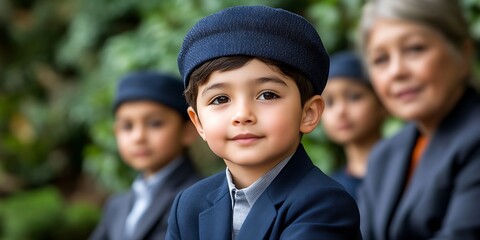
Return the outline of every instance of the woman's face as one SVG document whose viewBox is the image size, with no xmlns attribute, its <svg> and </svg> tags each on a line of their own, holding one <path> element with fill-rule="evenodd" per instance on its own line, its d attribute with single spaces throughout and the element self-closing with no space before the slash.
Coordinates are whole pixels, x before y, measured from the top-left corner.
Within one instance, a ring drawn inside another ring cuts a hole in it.
<svg viewBox="0 0 480 240">
<path fill-rule="evenodd" d="M 416 121 L 422 126 L 428 128 L 434 128 L 462 95 L 469 67 L 467 54 L 461 52 L 455 48 L 438 32 L 426 26 L 405 21 L 380 19 L 372 27 L 366 46 L 366 58 L 373 85 L 383 103 L 392 114 L 402 119 Z"/>
</svg>

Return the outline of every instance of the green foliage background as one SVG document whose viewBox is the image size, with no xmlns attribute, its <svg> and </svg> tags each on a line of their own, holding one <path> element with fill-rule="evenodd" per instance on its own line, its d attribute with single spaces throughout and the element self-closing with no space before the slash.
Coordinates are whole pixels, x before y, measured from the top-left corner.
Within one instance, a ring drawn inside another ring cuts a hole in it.
<svg viewBox="0 0 480 240">
<path fill-rule="evenodd" d="M 99 210 L 105 197 L 128 187 L 134 174 L 119 158 L 113 136 L 111 104 L 114 88 L 119 77 L 132 70 L 155 69 L 178 75 L 176 59 L 183 37 L 191 26 L 202 17 L 229 6 L 260 4 L 284 8 L 303 15 L 315 25 L 330 53 L 352 47 L 355 29 L 363 0 L 265 0 L 227 0 L 221 1 L 197 0 L 0 0 L 0 239 L 33 239 L 37 238 L 60 239 L 76 236 L 84 240 L 99 217 Z M 336 168 L 338 148 L 329 142 L 320 128 L 305 136 L 303 142 L 317 165 L 327 173 Z M 224 164 L 210 152 L 203 142 L 199 141 L 192 151 L 199 168 L 207 175 L 222 168 Z M 477 43 L 480 38 L 480 0 L 462 0 Z M 401 123 L 392 119 L 385 127 L 386 135 L 393 133 Z M 85 184 L 91 188 L 85 191 Z"/>
</svg>

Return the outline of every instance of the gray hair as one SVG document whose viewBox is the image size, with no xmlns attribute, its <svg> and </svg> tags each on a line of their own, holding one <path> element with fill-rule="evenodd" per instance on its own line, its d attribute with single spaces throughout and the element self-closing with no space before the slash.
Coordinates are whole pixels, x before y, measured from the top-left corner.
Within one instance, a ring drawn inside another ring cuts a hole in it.
<svg viewBox="0 0 480 240">
<path fill-rule="evenodd" d="M 371 29 L 377 18 L 383 18 L 408 21 L 427 26 L 441 33 L 455 48 L 460 49 L 464 42 L 471 39 L 468 24 L 463 14 L 462 9 L 460 4 L 460 0 L 369 0 L 363 7 L 362 17 L 360 21 L 357 43 L 358 49 L 365 58 L 365 49 Z"/>
</svg>

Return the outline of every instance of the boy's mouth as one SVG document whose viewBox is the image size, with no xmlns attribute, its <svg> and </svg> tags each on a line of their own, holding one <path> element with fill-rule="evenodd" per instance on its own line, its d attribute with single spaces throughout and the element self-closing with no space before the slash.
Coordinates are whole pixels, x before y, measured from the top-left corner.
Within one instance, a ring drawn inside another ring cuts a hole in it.
<svg viewBox="0 0 480 240">
<path fill-rule="evenodd" d="M 149 150 L 137 150 L 132 152 L 133 156 L 138 157 L 145 157 L 150 155 L 151 154 Z"/>
<path fill-rule="evenodd" d="M 254 134 L 247 133 L 243 133 L 241 134 L 235 135 L 232 139 L 232 140 L 242 144 L 247 144 L 255 141 L 262 138 Z"/>
</svg>

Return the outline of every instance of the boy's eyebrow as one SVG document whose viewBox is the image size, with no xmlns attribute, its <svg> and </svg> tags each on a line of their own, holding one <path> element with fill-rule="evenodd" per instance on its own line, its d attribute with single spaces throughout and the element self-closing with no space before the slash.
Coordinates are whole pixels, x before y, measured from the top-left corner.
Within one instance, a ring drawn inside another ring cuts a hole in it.
<svg viewBox="0 0 480 240">
<path fill-rule="evenodd" d="M 226 85 L 223 83 L 215 83 L 217 84 L 212 84 L 212 85 L 207 87 L 203 90 L 201 94 L 202 96 L 206 94 L 205 93 L 213 89 L 220 88 L 221 88 Z"/>
<path fill-rule="evenodd" d="M 258 82 L 263 83 L 271 82 L 279 84 L 286 86 L 289 86 L 285 83 L 286 82 L 277 77 L 273 76 L 269 76 L 267 77 L 262 77 L 257 80 Z"/>
<path fill-rule="evenodd" d="M 289 86 L 284 81 L 277 77 L 273 76 L 270 76 L 266 77 L 261 77 L 255 80 L 254 82 L 261 84 L 269 82 L 274 82 L 272 83 L 280 84 L 285 86 Z M 217 84 L 213 84 L 204 89 L 201 94 L 202 96 L 206 94 L 205 93 L 213 89 L 221 88 L 225 86 L 227 84 L 223 83 L 215 83 Z"/>
</svg>

